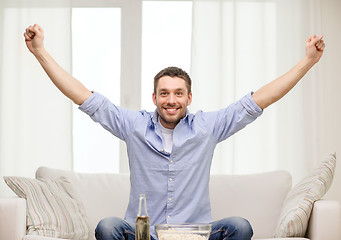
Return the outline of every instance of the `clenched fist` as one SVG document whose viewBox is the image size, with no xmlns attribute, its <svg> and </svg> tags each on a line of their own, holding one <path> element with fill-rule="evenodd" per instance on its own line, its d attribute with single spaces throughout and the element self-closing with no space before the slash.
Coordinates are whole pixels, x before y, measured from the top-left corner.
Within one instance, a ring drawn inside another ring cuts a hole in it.
<svg viewBox="0 0 341 240">
<path fill-rule="evenodd" d="M 323 53 L 325 46 L 325 44 L 323 40 L 322 41 L 323 36 L 316 37 L 318 36 L 315 35 L 313 35 L 309 37 L 306 42 L 306 57 L 307 57 L 313 61 L 315 63 L 317 63 L 320 59 Z"/>
<path fill-rule="evenodd" d="M 44 48 L 43 42 L 44 38 L 44 32 L 42 28 L 39 25 L 35 24 L 32 26 L 27 27 L 24 33 L 25 41 L 28 48 L 33 54 L 35 54 Z"/>
</svg>

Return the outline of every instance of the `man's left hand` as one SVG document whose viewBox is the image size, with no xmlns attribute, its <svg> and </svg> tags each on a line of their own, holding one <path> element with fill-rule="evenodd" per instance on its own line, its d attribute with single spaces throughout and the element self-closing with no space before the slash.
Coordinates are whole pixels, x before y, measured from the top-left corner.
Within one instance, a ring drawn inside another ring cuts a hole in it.
<svg viewBox="0 0 341 240">
<path fill-rule="evenodd" d="M 323 53 L 325 46 L 325 44 L 323 40 L 322 41 L 323 36 L 316 37 L 318 36 L 315 35 L 313 35 L 309 37 L 306 42 L 306 57 L 307 57 L 313 61 L 315 63 L 317 63 L 320 59 Z"/>
</svg>

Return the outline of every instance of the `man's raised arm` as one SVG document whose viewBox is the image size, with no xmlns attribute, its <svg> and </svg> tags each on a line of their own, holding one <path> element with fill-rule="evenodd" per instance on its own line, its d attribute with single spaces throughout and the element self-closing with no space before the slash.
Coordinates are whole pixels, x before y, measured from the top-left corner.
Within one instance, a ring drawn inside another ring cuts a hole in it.
<svg viewBox="0 0 341 240">
<path fill-rule="evenodd" d="M 80 82 L 58 65 L 56 62 L 46 50 L 43 43 L 44 38 L 44 34 L 43 29 L 38 25 L 36 24 L 27 28 L 24 34 L 26 44 L 31 53 L 35 56 L 49 77 L 58 89 L 66 96 L 72 100 L 75 104 L 81 105 L 86 99 L 90 97 L 92 93 Z"/>
<path fill-rule="evenodd" d="M 304 58 L 290 70 L 282 76 L 262 87 L 258 90 L 252 95 L 254 99 L 258 106 L 264 109 L 273 103 L 280 99 L 292 89 L 307 72 L 311 69 L 313 65 L 319 61 L 322 55 L 325 45 L 321 35 L 319 37 L 312 35 L 307 39 L 306 44 L 306 54 Z"/>
</svg>

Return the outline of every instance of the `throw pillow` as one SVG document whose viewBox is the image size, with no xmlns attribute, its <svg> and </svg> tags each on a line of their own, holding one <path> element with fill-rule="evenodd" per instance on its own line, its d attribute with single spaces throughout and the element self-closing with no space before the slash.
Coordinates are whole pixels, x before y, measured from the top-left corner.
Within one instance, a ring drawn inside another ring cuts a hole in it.
<svg viewBox="0 0 341 240">
<path fill-rule="evenodd" d="M 319 167 L 314 170 L 294 187 L 288 194 L 284 202 L 284 206 L 281 213 L 280 218 L 275 234 L 275 238 L 294 237 L 304 237 L 307 229 L 308 223 L 314 202 L 322 198 L 331 185 L 334 174 L 336 163 L 336 155 L 334 154 L 329 156 L 323 161 Z"/>
<path fill-rule="evenodd" d="M 19 197 L 26 199 L 27 209 L 27 234 L 38 235 L 49 237 L 83 240 L 88 239 L 89 229 L 84 208 L 70 182 L 65 178 L 60 178 L 55 180 L 51 179 L 33 179 L 21 177 L 3 177 L 6 183 L 15 193 Z"/>
</svg>

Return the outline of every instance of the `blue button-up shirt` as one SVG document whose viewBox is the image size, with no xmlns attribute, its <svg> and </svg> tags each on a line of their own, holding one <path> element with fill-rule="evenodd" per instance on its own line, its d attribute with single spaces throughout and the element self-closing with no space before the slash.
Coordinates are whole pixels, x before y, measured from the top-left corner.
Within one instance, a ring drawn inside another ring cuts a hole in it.
<svg viewBox="0 0 341 240">
<path fill-rule="evenodd" d="M 212 221 L 209 194 L 210 169 L 214 150 L 217 144 L 243 128 L 262 114 L 262 110 L 254 101 L 250 93 L 238 101 L 219 111 L 211 112 L 200 111 L 195 114 L 187 113 L 174 129 L 173 136 L 173 147 L 171 153 L 164 152 L 163 139 L 157 112 L 133 111 L 116 106 L 103 96 L 95 92 L 79 108 L 89 115 L 94 121 L 99 123 L 117 137 L 126 142 L 129 161 L 131 186 L 129 202 L 125 217 L 128 222 L 134 224 L 138 209 L 139 193 L 145 193 L 147 198 L 147 208 L 152 226 L 158 223 L 207 223 Z"/>
</svg>

